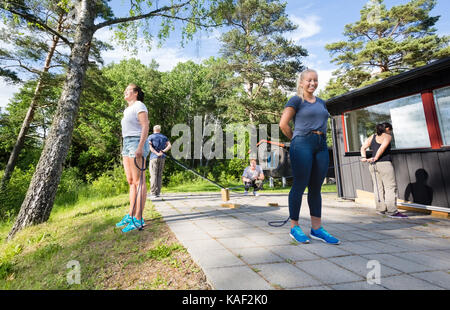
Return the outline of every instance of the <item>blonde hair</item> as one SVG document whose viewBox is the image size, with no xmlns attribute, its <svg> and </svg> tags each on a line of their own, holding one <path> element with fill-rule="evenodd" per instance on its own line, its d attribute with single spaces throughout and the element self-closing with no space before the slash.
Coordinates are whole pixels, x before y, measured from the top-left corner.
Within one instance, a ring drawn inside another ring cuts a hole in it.
<svg viewBox="0 0 450 310">
<path fill-rule="evenodd" d="M 307 68 L 307 69 L 301 72 L 298 77 L 297 82 L 297 94 L 301 99 L 303 102 L 304 98 L 303 93 L 303 89 L 300 84 L 301 82 L 304 78 L 306 74 L 312 72 L 318 74 L 316 70 Z"/>
<path fill-rule="evenodd" d="M 159 125 L 155 125 L 153 128 L 154 131 L 160 132 L 161 130 L 161 126 Z"/>
</svg>

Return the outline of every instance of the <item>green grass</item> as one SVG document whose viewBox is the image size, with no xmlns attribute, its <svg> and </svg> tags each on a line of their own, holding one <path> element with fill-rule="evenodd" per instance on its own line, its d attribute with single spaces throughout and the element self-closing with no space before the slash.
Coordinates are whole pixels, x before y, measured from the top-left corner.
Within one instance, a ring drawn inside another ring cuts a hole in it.
<svg viewBox="0 0 450 310">
<path fill-rule="evenodd" d="M 183 185 L 169 186 L 163 187 L 162 192 L 170 193 L 181 192 L 211 192 L 220 191 L 219 187 L 207 181 L 203 180 L 200 180 L 188 183 L 184 183 Z M 272 193 L 289 193 L 291 187 L 289 186 L 283 187 L 276 183 L 274 188 L 270 188 L 268 184 L 264 184 L 263 192 Z M 336 184 L 326 184 L 322 186 L 322 192 L 336 192 Z M 243 185 L 239 182 L 234 182 L 226 184 L 220 184 L 225 187 L 230 188 Z M 243 186 L 238 188 L 233 189 L 233 191 L 238 192 L 244 192 Z"/>
<path fill-rule="evenodd" d="M 185 289 L 208 288 L 205 283 L 191 280 L 188 284 L 189 275 L 199 274 L 199 269 L 191 260 L 185 249 L 179 244 L 149 201 L 144 213 L 147 226 L 143 231 L 124 233 L 114 226 L 128 210 L 128 194 L 108 198 L 98 198 L 77 203 L 69 207 L 55 207 L 49 220 L 45 223 L 26 228 L 18 233 L 12 241 L 6 241 L 6 237 L 13 223 L 0 223 L 0 290 L 19 289 L 102 289 L 118 288 L 147 289 Z M 67 277 L 71 270 L 66 265 L 73 260 L 78 261 L 81 268 L 81 284 L 69 284 Z"/>
</svg>

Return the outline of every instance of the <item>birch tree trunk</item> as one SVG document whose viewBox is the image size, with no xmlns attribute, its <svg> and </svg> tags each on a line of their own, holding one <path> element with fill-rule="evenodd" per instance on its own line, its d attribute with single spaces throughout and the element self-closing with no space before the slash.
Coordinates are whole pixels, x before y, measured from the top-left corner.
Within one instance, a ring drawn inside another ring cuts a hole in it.
<svg viewBox="0 0 450 310">
<path fill-rule="evenodd" d="M 72 47 L 68 71 L 63 89 L 48 137 L 26 195 L 17 218 L 8 236 L 9 240 L 19 231 L 28 226 L 45 222 L 49 218 L 62 172 L 62 166 L 67 155 L 70 145 L 76 117 L 79 109 L 79 105 L 83 82 L 87 68 L 89 52 L 94 33 L 95 1 L 83 0 L 78 2 L 74 42 Z"/>
</svg>

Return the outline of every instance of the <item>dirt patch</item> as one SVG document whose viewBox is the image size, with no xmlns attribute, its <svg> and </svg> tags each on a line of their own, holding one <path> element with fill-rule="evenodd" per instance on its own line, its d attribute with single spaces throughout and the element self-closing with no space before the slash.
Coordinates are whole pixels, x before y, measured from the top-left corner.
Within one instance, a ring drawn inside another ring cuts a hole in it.
<svg viewBox="0 0 450 310">
<path fill-rule="evenodd" d="M 171 253 L 169 257 L 157 258 L 153 258 L 149 257 L 148 253 L 155 245 L 155 241 L 160 241 L 162 245 L 169 247 L 173 245 L 180 244 L 174 235 L 166 224 L 160 220 L 145 222 L 148 226 L 142 231 L 134 231 L 129 233 L 136 234 L 140 234 L 139 239 L 136 243 L 136 247 L 133 247 L 130 252 L 116 255 L 114 263 L 110 265 L 103 276 L 103 289 L 120 289 L 124 290 L 143 289 L 193 290 L 208 290 L 212 287 L 207 283 L 205 274 L 191 258 L 189 254 L 183 247 L 179 247 Z M 157 225 L 158 227 L 152 230 L 150 225 Z"/>
</svg>

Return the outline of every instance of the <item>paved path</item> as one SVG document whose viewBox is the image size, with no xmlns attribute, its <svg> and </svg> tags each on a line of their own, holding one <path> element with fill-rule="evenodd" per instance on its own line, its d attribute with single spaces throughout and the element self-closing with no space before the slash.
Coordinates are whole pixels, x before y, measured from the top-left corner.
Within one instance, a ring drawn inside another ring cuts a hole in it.
<svg viewBox="0 0 450 310">
<path fill-rule="evenodd" d="M 248 196 L 232 193 L 230 202 L 241 204 L 239 209 L 222 208 L 221 194 L 215 193 L 186 194 L 182 193 L 164 195 L 162 199 L 153 202 L 173 232 L 205 273 L 210 284 L 216 289 L 244 290 L 277 289 L 412 289 L 430 290 L 450 289 L 450 220 L 433 218 L 419 213 L 407 212 L 409 219 L 394 219 L 377 215 L 373 209 L 337 198 L 335 194 L 323 194 L 323 226 L 342 241 L 341 245 L 330 245 L 312 239 L 310 244 L 297 244 L 289 237 L 289 224 L 278 228 L 269 226 L 268 221 L 283 220 L 288 217 L 287 194 L 262 193 L 259 197 Z M 305 233 L 309 233 L 310 228 L 309 213 L 305 196 L 300 216 L 300 225 Z M 368 261 L 379 261 L 381 274 L 380 283 L 368 284 L 367 275 L 377 272 L 377 267 Z M 278 203 L 278 207 L 267 206 L 269 202 Z"/>
</svg>

